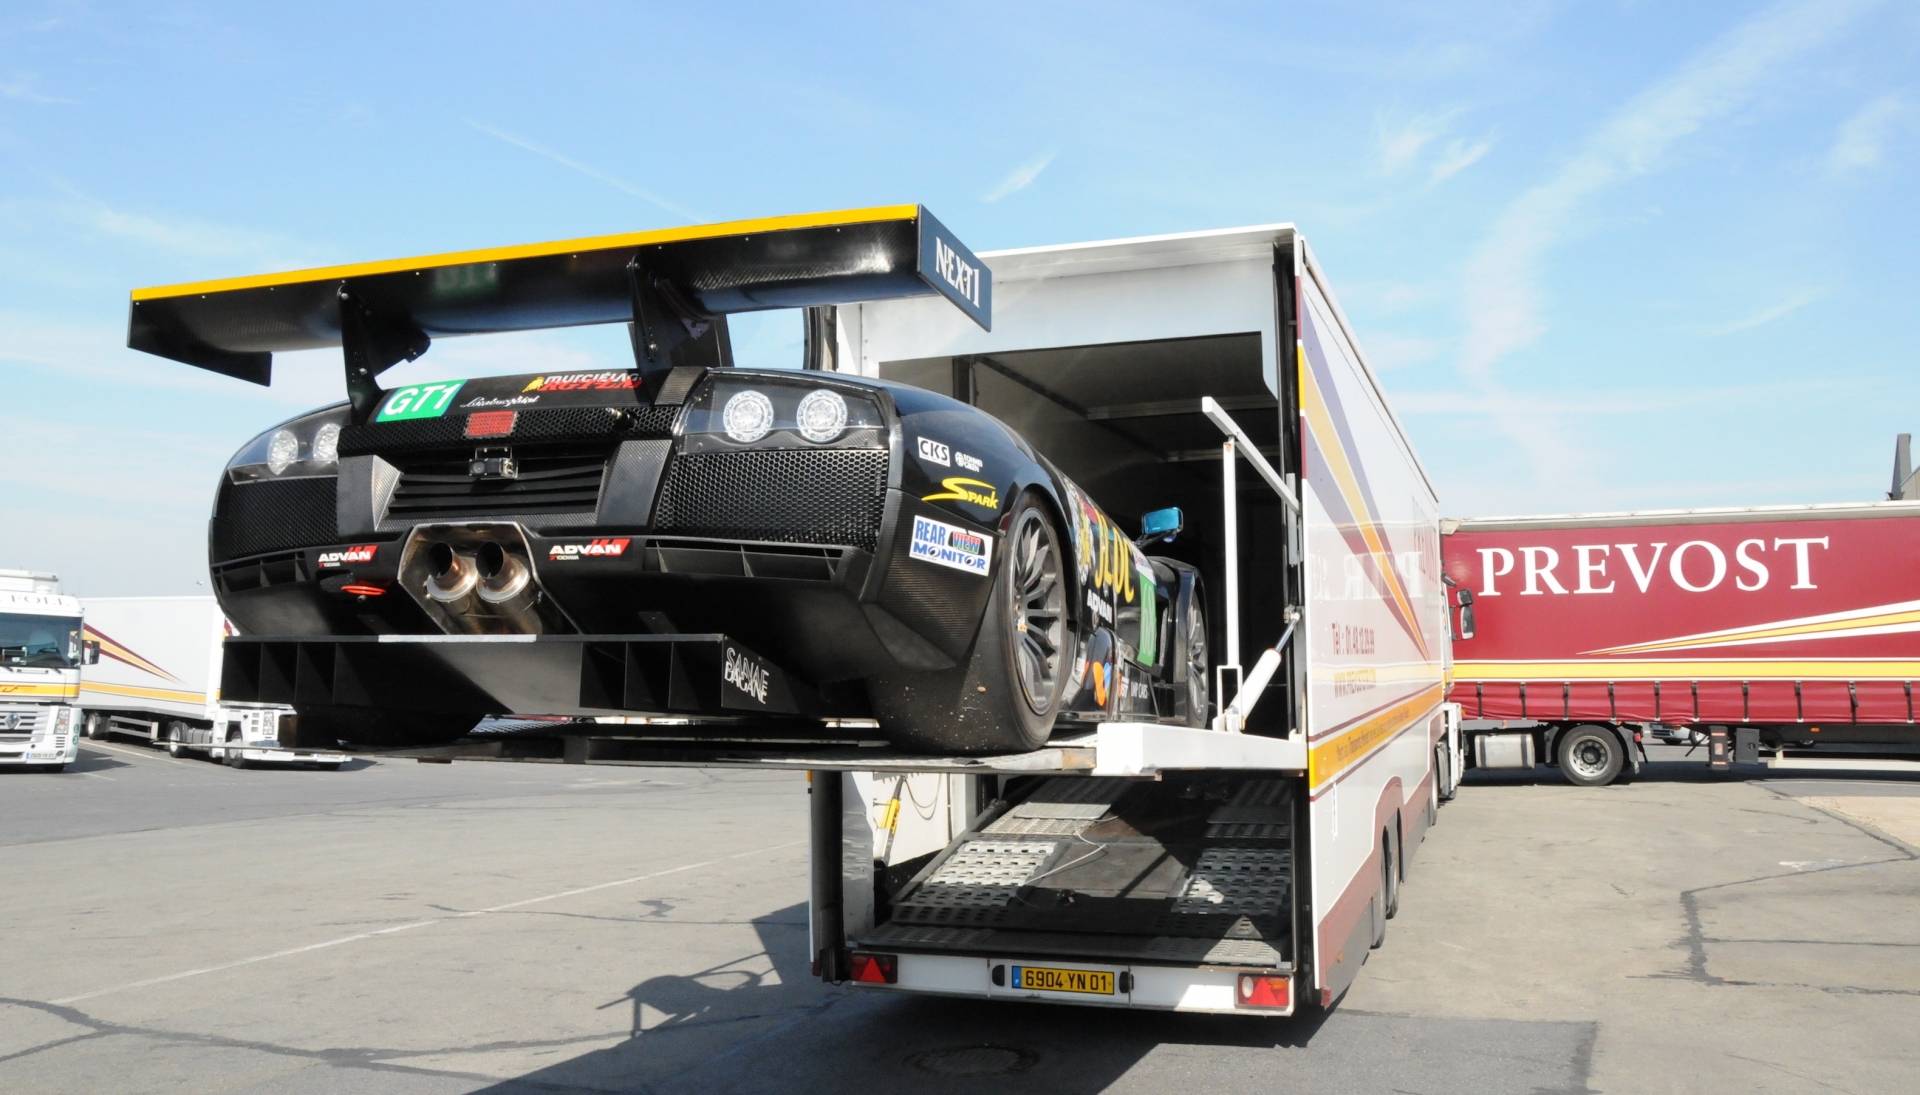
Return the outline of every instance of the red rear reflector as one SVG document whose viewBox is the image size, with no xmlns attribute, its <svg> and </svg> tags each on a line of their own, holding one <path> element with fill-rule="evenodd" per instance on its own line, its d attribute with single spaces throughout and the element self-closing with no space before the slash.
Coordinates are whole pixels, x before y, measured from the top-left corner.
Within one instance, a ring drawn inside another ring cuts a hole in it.
<svg viewBox="0 0 1920 1095">
<path fill-rule="evenodd" d="M 856 952 L 851 955 L 852 979 L 856 982 L 882 984 L 894 984 L 897 980 L 897 957 L 892 955 L 870 954 Z"/>
<path fill-rule="evenodd" d="M 339 587 L 341 593 L 363 596 L 382 596 L 386 591 L 385 587 L 362 583 L 349 583 Z"/>
<path fill-rule="evenodd" d="M 509 435 L 515 427 L 517 412 L 512 410 L 478 412 L 469 415 L 466 420 L 465 433 L 466 438 L 487 438 Z"/>
<path fill-rule="evenodd" d="M 1289 976 L 1248 974 L 1241 974 L 1238 979 L 1237 1002 L 1239 1006 L 1247 1008 L 1288 1008 L 1291 1003 L 1291 981 Z"/>
</svg>

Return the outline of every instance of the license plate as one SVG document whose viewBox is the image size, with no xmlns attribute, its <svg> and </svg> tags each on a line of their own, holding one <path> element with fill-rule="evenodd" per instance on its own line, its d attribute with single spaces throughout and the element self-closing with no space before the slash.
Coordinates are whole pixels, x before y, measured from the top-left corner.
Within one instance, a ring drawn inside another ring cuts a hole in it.
<svg viewBox="0 0 1920 1095">
<path fill-rule="evenodd" d="M 1010 987 L 1016 990 L 1111 996 L 1115 994 L 1115 975 L 1110 971 L 1061 967 L 1012 965 L 1010 969 Z"/>
</svg>

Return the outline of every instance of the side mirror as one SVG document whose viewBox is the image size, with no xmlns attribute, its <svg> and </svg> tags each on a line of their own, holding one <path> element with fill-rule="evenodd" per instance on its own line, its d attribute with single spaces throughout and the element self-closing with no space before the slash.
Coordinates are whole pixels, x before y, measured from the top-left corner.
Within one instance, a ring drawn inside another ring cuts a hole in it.
<svg viewBox="0 0 1920 1095">
<path fill-rule="evenodd" d="M 1184 513 L 1179 507 L 1167 507 L 1148 512 L 1141 518 L 1141 534 L 1136 542 L 1142 546 L 1163 541 L 1170 541 L 1184 529 Z"/>
<path fill-rule="evenodd" d="M 96 640 L 85 640 L 82 645 L 83 649 L 83 665 L 93 665 L 98 663 L 100 659 L 100 642 Z"/>
<path fill-rule="evenodd" d="M 1463 640 L 1472 640 L 1475 635 L 1475 619 L 1474 610 L 1471 604 L 1463 604 L 1460 609 L 1459 637 Z"/>
</svg>

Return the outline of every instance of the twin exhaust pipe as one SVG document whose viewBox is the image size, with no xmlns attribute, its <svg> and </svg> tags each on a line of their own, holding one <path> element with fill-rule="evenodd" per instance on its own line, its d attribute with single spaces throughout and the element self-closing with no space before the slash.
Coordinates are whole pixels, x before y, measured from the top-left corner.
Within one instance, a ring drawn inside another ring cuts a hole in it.
<svg viewBox="0 0 1920 1095">
<path fill-rule="evenodd" d="M 532 578 L 530 569 L 522 559 L 508 552 L 497 542 L 483 543 L 475 553 L 461 552 L 445 541 L 436 541 L 427 548 L 425 591 L 431 599 L 443 605 L 458 605 L 473 595 L 490 605 L 504 606 L 520 598 L 527 590 Z"/>
<path fill-rule="evenodd" d="M 446 633 L 474 635 L 536 634 L 575 631 L 564 613 L 544 594 L 536 578 L 524 539 L 506 530 L 443 526 L 416 532 L 402 556 L 401 581 L 417 603 Z"/>
</svg>

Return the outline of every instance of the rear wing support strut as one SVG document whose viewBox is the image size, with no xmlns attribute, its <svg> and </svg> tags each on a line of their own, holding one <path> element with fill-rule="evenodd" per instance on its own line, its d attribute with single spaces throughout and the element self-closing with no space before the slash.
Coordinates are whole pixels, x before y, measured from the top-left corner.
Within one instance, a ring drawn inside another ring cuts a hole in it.
<svg viewBox="0 0 1920 1095">
<path fill-rule="evenodd" d="M 1251 672 L 1244 674 L 1239 658 L 1241 653 L 1236 456 L 1244 457 L 1284 503 L 1298 515 L 1300 507 L 1287 482 L 1258 449 L 1256 444 L 1213 397 L 1202 397 L 1200 410 L 1227 438 L 1222 444 L 1222 480 L 1224 516 L 1226 625 L 1228 659 L 1216 668 L 1216 695 L 1226 697 L 1229 680 L 1235 685 L 1233 697 L 1213 720 L 1214 729 L 1237 733 L 1244 730 L 1246 718 L 1281 664 L 1281 651 L 1290 641 L 1300 614 L 1297 607 L 1289 606 L 1286 612 L 1286 626 L 1278 640 L 1261 654 Z"/>
<path fill-rule="evenodd" d="M 429 336 L 410 324 L 382 322 L 369 305 L 357 296 L 345 282 L 337 291 L 347 392 L 354 422 L 364 422 L 371 416 L 385 394 L 376 381 L 379 375 L 399 362 L 415 360 L 425 353 L 431 344 Z"/>
</svg>

